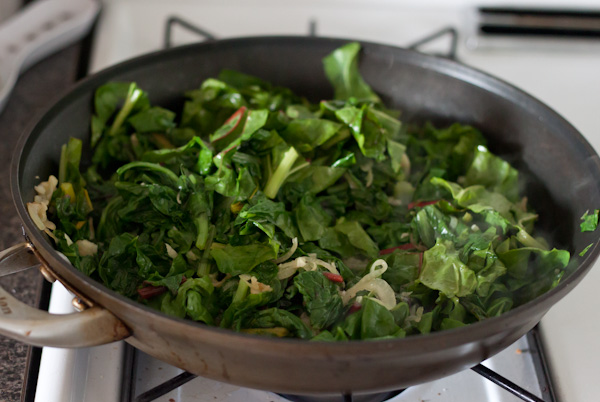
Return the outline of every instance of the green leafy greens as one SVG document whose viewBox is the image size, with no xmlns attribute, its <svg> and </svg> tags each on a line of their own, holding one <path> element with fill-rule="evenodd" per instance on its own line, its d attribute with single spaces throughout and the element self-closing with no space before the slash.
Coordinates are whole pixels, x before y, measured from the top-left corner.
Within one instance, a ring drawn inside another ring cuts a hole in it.
<svg viewBox="0 0 600 402">
<path fill-rule="evenodd" d="M 146 93 L 134 83 L 109 83 L 97 89 L 91 123 L 92 165 L 81 167 L 82 141 L 73 138 L 62 149 L 58 176 L 36 187 L 39 196 L 28 206 L 37 225 L 54 239 L 57 247 L 75 267 L 119 293 L 171 315 L 253 334 L 331 341 L 393 338 L 454 328 L 501 314 L 556 286 L 564 273 L 570 256 L 567 251 L 550 249 L 544 239 L 534 236 L 533 224 L 537 216 L 520 196 L 518 171 L 488 150 L 484 136 L 475 128 L 456 123 L 448 127 L 410 127 L 397 120 L 398 113 L 388 109 L 359 73 L 360 45 L 351 42 L 323 59 L 325 73 L 333 85 L 335 99 L 314 104 L 284 88 L 276 87 L 258 78 L 227 70 L 185 94 L 186 101 L 180 114 L 151 104 Z M 582 218 L 582 230 L 594 230 L 598 223 L 598 210 Z"/>
<path fill-rule="evenodd" d="M 596 209 L 590 214 L 588 210 L 581 218 L 582 221 L 580 225 L 582 232 L 595 231 L 598 226 L 599 220 L 599 214 L 600 210 Z"/>
</svg>

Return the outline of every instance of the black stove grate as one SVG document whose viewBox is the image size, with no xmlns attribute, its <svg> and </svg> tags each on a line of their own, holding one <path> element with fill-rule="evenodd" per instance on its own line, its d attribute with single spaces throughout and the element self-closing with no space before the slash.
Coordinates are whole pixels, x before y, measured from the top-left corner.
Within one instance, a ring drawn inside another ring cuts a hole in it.
<svg viewBox="0 0 600 402">
<path fill-rule="evenodd" d="M 167 20 L 165 27 L 163 45 L 165 49 L 173 47 L 173 40 L 174 30 L 177 26 L 181 26 L 184 29 L 194 33 L 202 37 L 203 39 L 208 41 L 217 39 L 215 35 L 177 16 L 170 16 Z"/>
<path fill-rule="evenodd" d="M 154 401 L 160 397 L 176 389 L 192 380 L 197 377 L 197 376 L 188 372 L 184 372 L 169 380 L 160 385 L 145 392 L 134 399 L 133 398 L 133 402 L 150 402 Z"/>
<path fill-rule="evenodd" d="M 405 390 L 398 390 L 396 391 L 384 392 L 359 395 L 355 395 L 350 393 L 346 393 L 335 396 L 312 396 L 292 395 L 278 394 L 290 402 L 384 402 L 390 400 L 404 391 Z"/>
<path fill-rule="evenodd" d="M 206 30 L 178 16 L 172 15 L 166 21 L 163 39 L 163 46 L 167 49 L 174 46 L 174 31 L 178 26 L 183 29 L 198 35 L 205 41 L 217 40 L 217 36 Z M 424 46 L 430 44 L 446 37 L 450 38 L 449 47 L 446 53 L 437 53 L 434 55 L 455 60 L 457 59 L 458 33 L 454 27 L 445 27 L 433 33 L 406 46 L 407 49 L 418 50 Z M 308 36 L 314 37 L 317 36 L 317 20 L 310 18 L 308 28 Z"/>
<path fill-rule="evenodd" d="M 557 402 L 543 361 L 543 351 L 534 343 L 531 352 L 537 372 L 542 367 L 540 375 L 540 387 L 545 394 L 545 398 L 538 397 L 494 371 L 480 364 L 472 368 L 472 370 L 514 395 L 525 402 Z M 132 374 L 123 382 L 122 402 L 152 402 L 198 377 L 188 372 L 184 372 L 135 397 L 135 379 L 137 370 L 136 363 L 136 350 L 132 347 L 128 346 L 126 365 L 124 372 Z M 382 402 L 390 400 L 400 394 L 403 390 L 389 392 L 354 395 L 350 393 L 344 393 L 337 396 L 310 396 L 278 394 L 291 402 Z M 538 334 L 536 327 L 527 334 L 531 342 Z"/>
<path fill-rule="evenodd" d="M 524 401 L 529 402 L 544 402 L 544 400 L 525 390 L 519 386 L 505 378 L 501 376 L 492 370 L 486 367 L 479 363 L 478 365 L 472 368 L 472 370 L 506 390 Z"/>
</svg>

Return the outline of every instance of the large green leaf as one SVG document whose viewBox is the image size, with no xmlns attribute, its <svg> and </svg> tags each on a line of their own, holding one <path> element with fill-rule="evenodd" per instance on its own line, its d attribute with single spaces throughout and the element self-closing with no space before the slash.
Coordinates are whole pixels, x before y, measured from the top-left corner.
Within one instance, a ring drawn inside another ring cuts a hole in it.
<svg viewBox="0 0 600 402">
<path fill-rule="evenodd" d="M 276 258 L 276 253 L 271 246 L 260 244 L 254 244 L 250 245 L 236 246 L 227 245 L 223 248 L 217 248 L 211 249 L 210 254 L 215 261 L 219 271 L 225 274 L 236 275 L 251 272 L 254 267 L 263 262 Z"/>
<path fill-rule="evenodd" d="M 431 288 L 438 290 L 447 296 L 452 297 L 456 296 L 461 297 L 466 296 L 474 292 L 477 286 L 477 281 L 476 274 L 460 261 L 458 254 L 450 243 L 442 241 L 438 241 L 435 246 L 424 252 L 423 259 L 423 264 L 419 278 L 422 283 Z"/>
<path fill-rule="evenodd" d="M 335 99 L 347 100 L 353 98 L 375 102 L 380 102 L 379 98 L 361 76 L 358 67 L 358 58 L 360 50 L 360 44 L 356 43 L 350 43 L 337 49 L 323 59 L 323 63 L 325 72 L 335 91 Z"/>
</svg>

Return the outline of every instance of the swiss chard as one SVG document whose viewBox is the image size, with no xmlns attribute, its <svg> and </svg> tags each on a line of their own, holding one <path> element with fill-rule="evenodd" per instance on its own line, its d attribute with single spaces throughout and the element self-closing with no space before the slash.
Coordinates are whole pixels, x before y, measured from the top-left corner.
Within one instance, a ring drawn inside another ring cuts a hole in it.
<svg viewBox="0 0 600 402">
<path fill-rule="evenodd" d="M 243 73 L 227 70 L 186 93 L 181 113 L 150 104 L 148 95 L 134 83 L 109 83 L 97 88 L 91 125 L 91 164 L 82 158 L 83 142 L 73 139 L 62 147 L 58 177 L 36 186 L 37 200 L 30 207 L 34 218 L 76 268 L 122 294 L 170 315 L 252 334 L 330 341 L 394 338 L 455 328 L 504 313 L 557 285 L 569 269 L 569 252 L 551 248 L 543 238 L 534 236 L 535 214 L 520 197 L 518 173 L 511 165 L 488 150 L 484 136 L 475 128 L 457 123 L 443 128 L 428 123 L 418 129 L 399 122 L 399 112 L 387 109 L 359 72 L 360 45 L 351 42 L 323 59 L 325 73 L 334 88 L 335 99 L 314 104 L 288 90 Z M 595 210 L 582 216 L 582 231 L 597 229 L 599 212 Z"/>
</svg>

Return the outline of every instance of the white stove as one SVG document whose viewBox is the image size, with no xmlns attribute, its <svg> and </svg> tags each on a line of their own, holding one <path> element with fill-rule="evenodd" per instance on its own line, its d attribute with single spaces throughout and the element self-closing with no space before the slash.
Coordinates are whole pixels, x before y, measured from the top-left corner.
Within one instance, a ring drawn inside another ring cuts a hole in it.
<svg viewBox="0 0 600 402">
<path fill-rule="evenodd" d="M 106 0 L 95 34 L 90 71 L 94 72 L 129 58 L 162 48 L 166 21 L 170 16 L 178 16 L 221 38 L 278 34 L 306 35 L 313 20 L 317 36 L 341 37 L 405 46 L 449 26 L 457 30 L 459 39 L 457 55 L 461 62 L 497 76 L 523 89 L 552 107 L 578 128 L 596 149 L 600 151 L 600 40 L 512 40 L 483 41 L 474 34 L 475 6 L 498 4 L 491 1 L 422 1 L 417 5 L 407 0 L 310 0 L 210 1 Z M 600 279 L 600 268 L 597 264 L 580 284 L 545 316 L 540 325 L 541 336 L 550 368 L 557 401 L 595 401 L 600 393 L 600 384 L 596 378 L 600 359 L 600 323 L 598 319 L 596 295 Z M 44 349 L 36 398 L 38 402 L 90 401 L 115 402 L 128 401 L 121 394 L 121 383 L 129 381 L 124 344 L 118 343 L 96 348 L 77 350 Z M 469 370 L 441 380 L 413 387 L 397 396 L 391 401 L 516 401 L 520 400 Z M 197 378 L 155 400 L 163 402 L 216 401 L 285 401 L 282 397 L 266 392 L 252 390 Z M 525 337 L 484 364 L 537 395 L 548 398 L 543 382 L 535 375 L 536 355 L 531 353 L 531 339 Z M 138 352 L 136 374 L 131 379 L 136 396 L 182 372 Z M 50 311 L 67 312 L 71 297 L 55 284 Z M 172 38 L 175 45 L 199 41 L 198 35 L 175 27 Z M 596 0 L 569 2 L 568 7 L 598 7 Z M 435 51 L 448 50 L 448 41 L 440 40 L 426 49 Z M 564 1 L 544 1 L 543 6 L 564 6 Z M 530 6 L 540 6 L 541 1 L 529 1 Z"/>
</svg>

